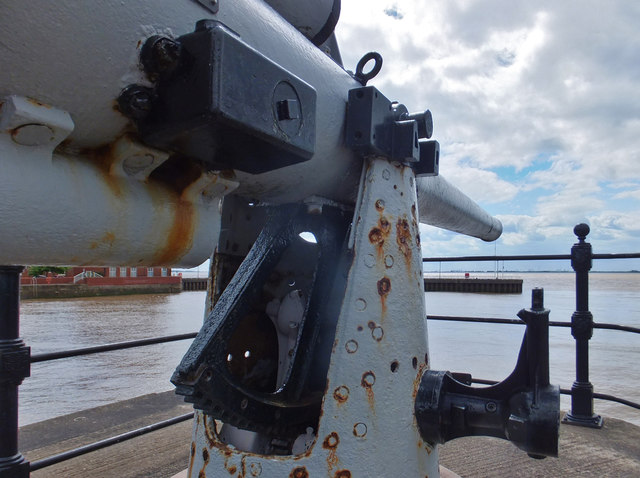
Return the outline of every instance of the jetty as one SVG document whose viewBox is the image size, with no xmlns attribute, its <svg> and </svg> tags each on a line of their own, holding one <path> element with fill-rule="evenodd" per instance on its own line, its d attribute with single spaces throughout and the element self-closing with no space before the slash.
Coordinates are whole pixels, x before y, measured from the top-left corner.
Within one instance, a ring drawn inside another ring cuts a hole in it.
<svg viewBox="0 0 640 478">
<path fill-rule="evenodd" d="M 487 278 L 428 278 L 424 277 L 424 287 L 426 292 L 454 292 L 477 293 L 516 294 L 521 294 L 522 290 L 523 280 L 515 278 L 511 279 Z"/>
<path fill-rule="evenodd" d="M 443 476 L 498 478 L 507 477 L 623 477 L 640 476 L 640 427 L 615 418 L 605 418 L 601 429 L 562 424 L 560 428 L 559 454 L 558 458 L 533 459 L 506 440 L 488 437 L 469 437 L 453 440 L 439 447 L 441 465 L 452 472 Z M 140 397 L 83 411 L 25 426 L 20 429 L 20 445 L 26 459 L 33 463 L 39 459 L 191 411 L 192 407 L 171 391 Z M 191 438 L 190 420 L 32 472 L 34 478 L 56 477 L 79 478 L 89 476 L 99 476 L 103 478 L 171 477 L 177 475 L 186 476 Z M 362 470 L 361 476 L 372 476 L 369 470 Z"/>
</svg>

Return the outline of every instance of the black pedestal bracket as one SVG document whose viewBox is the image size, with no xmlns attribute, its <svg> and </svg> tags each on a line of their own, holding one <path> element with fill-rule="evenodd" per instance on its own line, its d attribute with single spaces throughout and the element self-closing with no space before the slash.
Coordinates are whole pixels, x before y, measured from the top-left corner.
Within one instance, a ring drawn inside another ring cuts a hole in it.
<svg viewBox="0 0 640 478">
<path fill-rule="evenodd" d="M 504 381 L 490 387 L 476 388 L 455 379 L 450 372 L 428 370 L 423 374 L 415 404 L 415 412 L 422 438 L 432 444 L 443 443 L 452 439 L 466 436 L 483 435 L 507 439 L 534 458 L 558 455 L 559 414 L 559 387 L 549 384 L 548 337 L 549 311 L 543 308 L 543 289 L 533 289 L 532 309 L 522 310 L 517 314 L 526 324 L 526 330 L 515 369 Z"/>
<path fill-rule="evenodd" d="M 345 261 L 343 244 L 345 240 L 350 216 L 330 207 L 323 207 L 321 214 L 309 214 L 304 207 L 295 205 L 273 208 L 265 226 L 253 246 L 206 319 L 204 325 L 170 380 L 176 385 L 176 392 L 208 415 L 240 428 L 293 438 L 316 424 L 326 381 L 326 376 L 346 274 L 341 274 Z M 280 257 L 302 231 L 312 231 L 317 241 L 317 260 L 297 341 L 290 353 L 292 360 L 283 384 L 278 390 L 267 392 L 251 389 L 231 374 L 227 365 L 226 346 L 253 305 L 259 302 L 264 284 L 273 279 Z"/>
</svg>

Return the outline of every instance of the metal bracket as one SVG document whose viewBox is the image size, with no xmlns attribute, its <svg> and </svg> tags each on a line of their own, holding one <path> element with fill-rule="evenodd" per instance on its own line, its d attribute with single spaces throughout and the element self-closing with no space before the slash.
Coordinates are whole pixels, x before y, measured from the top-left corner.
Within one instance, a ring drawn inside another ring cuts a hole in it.
<svg viewBox="0 0 640 478">
<path fill-rule="evenodd" d="M 548 340 L 549 311 L 543 307 L 543 289 L 533 289 L 532 309 L 519 311 L 518 316 L 526 323 L 527 327 L 515 369 L 504 381 L 490 387 L 476 388 L 469 386 L 470 376 L 462 383 L 449 372 L 428 370 L 423 374 L 415 404 L 415 411 L 422 437 L 430 443 L 443 443 L 449 440 L 465 436 L 484 435 L 507 439 L 533 457 L 557 456 L 559 428 L 559 387 L 549 384 Z"/>
<path fill-rule="evenodd" d="M 24 379 L 30 376 L 30 347 L 26 346 L 20 338 L 13 341 L 0 341 L 0 383 L 6 382 L 10 382 L 16 385 L 20 385 Z"/>
<path fill-rule="evenodd" d="M 437 141 L 427 141 L 433 130 L 431 115 L 428 110 L 422 113 L 410 114 L 404 105 L 390 101 L 374 87 L 366 86 L 350 90 L 347 110 L 346 141 L 348 146 L 363 155 L 381 156 L 410 165 L 418 176 L 438 176 L 439 166 L 439 145 Z"/>
<path fill-rule="evenodd" d="M 123 90 L 118 101 L 121 110 L 135 122 L 145 143 L 160 149 L 172 151 L 202 161 L 207 167 L 215 169 L 234 169 L 256 174 L 273 170 L 310 159 L 315 151 L 316 93 L 314 88 L 242 41 L 235 33 L 219 22 L 212 20 L 202 20 L 197 23 L 195 32 L 173 39 L 155 36 L 150 38 L 141 50 L 141 63 L 150 78 L 157 83 L 153 89 L 133 84 Z"/>
<path fill-rule="evenodd" d="M 307 212 L 307 208 L 300 206 L 282 206 L 273 209 L 265 227 L 207 318 L 203 327 L 170 380 L 177 386 L 176 392 L 208 414 L 238 428 L 276 434 L 282 437 L 294 438 L 305 431 L 308 426 L 315 426 L 323 393 L 340 300 L 332 300 L 333 289 L 340 280 L 336 271 L 341 267 L 342 244 L 346 235 L 348 214 L 330 207 L 323 208 L 322 213 Z M 298 338 L 290 352 L 291 364 L 280 387 L 267 391 L 245 383 L 244 379 L 233 374 L 228 365 L 228 347 L 241 323 L 255 311 L 251 308 L 259 303 L 264 293 L 263 286 L 281 273 L 277 268 L 280 258 L 302 231 L 311 231 L 318 241 L 317 262 L 308 291 L 304 317 L 295 327 L 299 329 Z"/>
</svg>

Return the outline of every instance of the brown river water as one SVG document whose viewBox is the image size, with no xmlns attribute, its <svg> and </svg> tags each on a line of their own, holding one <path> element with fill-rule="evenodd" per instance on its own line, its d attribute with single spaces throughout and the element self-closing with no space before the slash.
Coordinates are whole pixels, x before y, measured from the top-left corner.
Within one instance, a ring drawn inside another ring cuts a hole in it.
<svg viewBox="0 0 640 478">
<path fill-rule="evenodd" d="M 197 331 L 202 323 L 205 292 L 184 292 L 171 295 L 145 295 L 55 300 L 28 300 L 21 303 L 21 335 L 31 348 L 33 354 L 114 342 Z M 169 378 L 188 346 L 189 340 L 33 364 L 31 375 L 20 388 L 20 426 L 149 393 L 172 390 Z M 517 325 L 480 324 L 429 321 L 428 328 L 431 363 L 432 368 L 471 373 L 474 377 L 497 380 L 505 378 L 514 367 L 525 327 Z M 551 321 L 569 321 L 575 308 L 574 277 L 572 273 L 512 273 L 504 276 L 524 278 L 523 294 L 496 295 L 435 292 L 426 293 L 427 313 L 435 315 L 457 315 L 514 318 L 519 309 L 530 307 L 530 288 L 542 286 L 545 290 L 545 307 L 551 309 Z M 640 402 L 640 334 L 595 329 L 590 345 L 591 381 L 597 391 Z M 592 273 L 590 277 L 590 308 L 596 322 L 608 322 L 640 327 L 640 273 Z M 550 362 L 552 382 L 569 389 L 575 377 L 575 347 L 569 328 L 552 328 L 550 334 Z M 640 425 L 640 410 L 596 399 L 595 411 L 605 416 L 613 416 Z M 562 397 L 562 409 L 570 408 L 569 397 Z M 486 276 L 472 273 L 472 277 Z"/>
</svg>

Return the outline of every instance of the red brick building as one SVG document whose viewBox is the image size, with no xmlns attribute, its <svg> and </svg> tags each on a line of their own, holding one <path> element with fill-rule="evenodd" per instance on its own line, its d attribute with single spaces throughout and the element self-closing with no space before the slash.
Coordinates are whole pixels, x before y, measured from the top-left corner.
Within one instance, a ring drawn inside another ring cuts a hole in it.
<svg viewBox="0 0 640 478">
<path fill-rule="evenodd" d="M 157 267 L 73 267 L 68 269 L 64 275 L 49 273 L 44 277 L 31 277 L 26 269 L 21 278 L 21 284 L 76 284 L 99 285 L 133 285 L 156 284 L 178 284 L 182 281 L 180 276 L 172 276 L 171 268 Z"/>
</svg>

